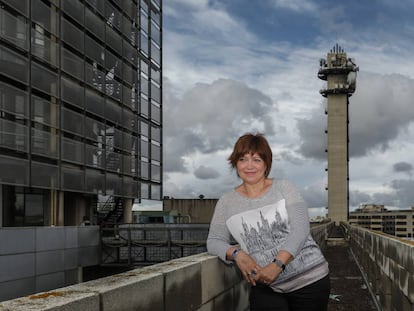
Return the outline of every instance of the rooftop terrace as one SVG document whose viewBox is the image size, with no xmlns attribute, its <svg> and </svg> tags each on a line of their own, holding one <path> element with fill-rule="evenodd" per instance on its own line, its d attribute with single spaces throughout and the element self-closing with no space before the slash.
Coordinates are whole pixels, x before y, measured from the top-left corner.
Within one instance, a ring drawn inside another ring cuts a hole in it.
<svg viewBox="0 0 414 311">
<path fill-rule="evenodd" d="M 248 300 L 249 286 L 242 279 L 236 268 L 225 264 L 216 257 L 205 253 L 189 256 L 83 283 L 0 303 L 0 310 L 97 310 L 101 311 L 116 310 L 160 310 L 164 311 L 187 310 L 228 310 L 239 311 L 248 310 Z M 312 234 L 325 253 L 330 265 L 332 286 L 329 310 L 390 310 L 413 311 L 414 305 L 414 245 L 397 239 L 393 237 L 358 227 L 345 224 L 341 229 L 331 223 L 312 228 Z"/>
</svg>

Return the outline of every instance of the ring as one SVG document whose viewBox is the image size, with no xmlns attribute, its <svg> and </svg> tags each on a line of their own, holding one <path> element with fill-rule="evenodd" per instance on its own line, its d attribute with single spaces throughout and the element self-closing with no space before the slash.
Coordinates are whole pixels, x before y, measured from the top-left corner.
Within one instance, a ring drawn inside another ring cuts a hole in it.
<svg viewBox="0 0 414 311">
<path fill-rule="evenodd" d="M 251 270 L 251 271 L 247 273 L 251 276 L 252 276 L 256 274 L 254 270 Z"/>
</svg>

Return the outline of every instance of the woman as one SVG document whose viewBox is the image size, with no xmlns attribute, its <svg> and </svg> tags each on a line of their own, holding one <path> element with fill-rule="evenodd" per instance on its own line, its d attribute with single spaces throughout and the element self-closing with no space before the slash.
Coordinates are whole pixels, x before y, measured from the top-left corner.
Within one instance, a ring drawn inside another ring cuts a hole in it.
<svg viewBox="0 0 414 311">
<path fill-rule="evenodd" d="M 267 141 L 262 134 L 245 134 L 238 139 L 228 160 L 232 168 L 236 170 L 242 183 L 233 190 L 223 195 L 217 203 L 210 227 L 207 243 L 207 248 L 210 253 L 217 255 L 226 262 L 234 262 L 240 270 L 245 280 L 251 284 L 250 305 L 251 310 L 293 310 L 320 311 L 327 310 L 330 288 L 329 271 L 327 263 L 319 248 L 310 235 L 308 210 L 296 187 L 288 181 L 268 178 L 272 164 L 272 152 Z M 237 241 L 238 245 L 231 245 L 232 237 Z"/>
</svg>

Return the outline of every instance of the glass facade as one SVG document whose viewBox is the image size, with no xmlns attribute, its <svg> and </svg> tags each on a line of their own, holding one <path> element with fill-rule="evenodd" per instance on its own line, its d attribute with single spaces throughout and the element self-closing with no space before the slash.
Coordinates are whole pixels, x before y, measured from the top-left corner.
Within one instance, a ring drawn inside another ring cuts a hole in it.
<svg viewBox="0 0 414 311">
<path fill-rule="evenodd" d="M 0 184 L 30 189 L 37 195 L 36 189 L 64 191 L 95 195 L 100 194 L 128 198 L 161 199 L 162 171 L 162 23 L 161 14 L 162 0 L 0 0 L 0 171 Z M 38 199 L 35 206 L 40 204 Z"/>
</svg>

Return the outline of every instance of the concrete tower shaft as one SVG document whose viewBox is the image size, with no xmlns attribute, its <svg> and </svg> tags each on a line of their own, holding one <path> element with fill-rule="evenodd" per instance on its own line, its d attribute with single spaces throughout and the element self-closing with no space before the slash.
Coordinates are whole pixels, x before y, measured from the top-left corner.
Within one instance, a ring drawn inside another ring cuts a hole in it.
<svg viewBox="0 0 414 311">
<path fill-rule="evenodd" d="M 348 164 L 349 160 L 348 153 L 348 146 L 349 138 L 348 131 L 349 117 L 348 110 L 349 98 L 354 92 L 356 88 L 356 73 L 358 69 L 353 60 L 349 58 L 341 47 L 336 44 L 328 54 L 326 59 L 321 59 L 318 74 L 319 78 L 327 81 L 327 86 L 319 92 L 327 99 L 327 107 L 326 111 L 327 117 L 327 138 L 328 180 L 328 217 L 337 223 L 348 220 L 349 183 Z"/>
</svg>

